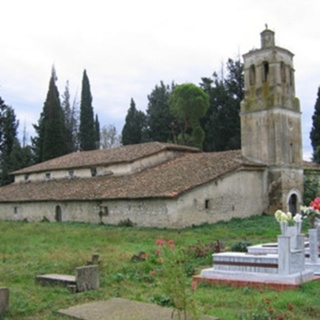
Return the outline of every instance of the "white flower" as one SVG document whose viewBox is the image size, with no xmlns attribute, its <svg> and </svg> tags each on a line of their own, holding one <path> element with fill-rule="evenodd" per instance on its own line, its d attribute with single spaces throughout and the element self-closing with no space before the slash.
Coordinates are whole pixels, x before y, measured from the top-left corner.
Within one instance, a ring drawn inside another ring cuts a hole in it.
<svg viewBox="0 0 320 320">
<path fill-rule="evenodd" d="M 302 215 L 298 213 L 293 217 L 293 220 L 297 223 L 303 222 L 302 221 Z"/>
<path fill-rule="evenodd" d="M 281 210 L 277 210 L 275 213 L 275 217 L 276 219 L 279 223 L 282 222 L 287 222 L 291 220 L 292 218 L 292 214 L 290 212 L 286 213 Z"/>
</svg>

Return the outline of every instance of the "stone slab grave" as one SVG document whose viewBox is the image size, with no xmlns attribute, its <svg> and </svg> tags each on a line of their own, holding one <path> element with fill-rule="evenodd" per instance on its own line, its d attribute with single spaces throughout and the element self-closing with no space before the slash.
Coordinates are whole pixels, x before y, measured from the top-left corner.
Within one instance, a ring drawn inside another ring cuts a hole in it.
<svg viewBox="0 0 320 320">
<path fill-rule="evenodd" d="M 9 308 L 9 289 L 4 287 L 1 287 L 0 290 L 0 318 Z"/>
<path fill-rule="evenodd" d="M 36 276 L 36 282 L 37 282 L 43 285 L 61 285 L 65 286 L 69 288 L 74 292 L 82 292 L 90 290 L 94 290 L 99 288 L 99 274 L 98 265 L 92 264 L 92 262 L 98 262 L 98 257 L 93 255 L 93 261 L 86 266 L 80 266 L 75 269 L 75 275 L 53 274 L 48 274 L 40 275 Z"/>
<path fill-rule="evenodd" d="M 305 268 L 313 270 L 315 275 L 320 275 L 320 252 L 319 248 L 320 242 L 320 226 L 313 229 L 309 229 L 308 233 L 309 237 L 304 240 L 305 251 Z M 267 243 L 265 244 L 261 244 L 248 247 L 248 253 L 253 254 L 259 255 L 268 254 L 278 254 L 278 243 Z M 288 227 L 286 234 L 292 236 L 294 235 L 294 227 Z"/>
<path fill-rule="evenodd" d="M 273 246 L 269 246 L 270 252 L 250 252 L 244 253 L 232 252 L 228 252 L 213 254 L 214 267 L 202 270 L 200 275 L 193 277 L 196 282 L 220 283 L 238 286 L 253 286 L 257 287 L 265 286 L 279 290 L 286 289 L 295 288 L 299 286 L 303 283 L 314 279 L 314 271 L 305 268 L 305 241 L 304 236 L 295 228 L 278 237 L 276 252 Z"/>
<path fill-rule="evenodd" d="M 174 313 L 172 317 L 173 308 L 163 307 L 153 304 L 134 301 L 121 298 L 111 298 L 111 299 L 104 301 L 93 302 L 71 307 L 67 309 L 57 311 L 58 314 L 72 319 L 85 320 L 167 320 L 169 319 L 178 320 L 178 315 Z M 204 315 L 199 319 L 204 320 L 219 320 L 218 318 L 211 316 Z M 186 319 L 192 320 L 192 315 Z"/>
</svg>

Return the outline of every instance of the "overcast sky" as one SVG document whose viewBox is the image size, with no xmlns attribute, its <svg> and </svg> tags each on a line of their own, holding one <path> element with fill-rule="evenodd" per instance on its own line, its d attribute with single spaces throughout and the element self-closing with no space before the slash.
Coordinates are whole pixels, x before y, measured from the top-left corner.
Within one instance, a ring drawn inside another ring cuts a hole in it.
<svg viewBox="0 0 320 320">
<path fill-rule="evenodd" d="M 236 59 L 253 48 L 260 49 L 260 32 L 264 30 L 265 24 L 276 33 L 276 45 L 287 49 L 294 53 L 296 96 L 300 99 L 302 115 L 304 158 L 309 158 L 311 151 L 309 135 L 320 78 L 320 29 L 319 24 L 320 0 L 297 1 L 287 0 L 196 0 L 90 0 L 85 1 L 79 0 L 0 0 L 1 15 L 0 24 L 0 97 L 9 105 L 13 107 L 20 122 L 20 132 L 25 124 L 29 135 L 33 135 L 32 124 L 37 123 L 47 94 L 52 65 L 56 68 L 59 93 L 63 93 L 67 79 L 69 83 L 72 99 L 76 96 L 80 100 L 82 74 L 85 68 L 90 81 L 94 111 L 98 114 L 101 126 L 114 124 L 120 135 L 131 98 L 135 101 L 137 109 L 145 111 L 148 103 L 147 97 L 160 81 L 169 84 L 173 81 L 177 84 L 188 82 L 199 84 L 202 77 L 210 77 L 214 71 L 219 71 L 228 58 Z"/>
</svg>

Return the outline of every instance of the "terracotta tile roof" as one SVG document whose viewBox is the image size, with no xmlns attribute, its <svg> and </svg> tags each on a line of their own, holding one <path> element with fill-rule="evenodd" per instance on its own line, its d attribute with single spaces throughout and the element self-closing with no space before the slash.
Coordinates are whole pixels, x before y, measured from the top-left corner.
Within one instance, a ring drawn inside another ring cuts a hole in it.
<svg viewBox="0 0 320 320">
<path fill-rule="evenodd" d="M 187 191 L 216 179 L 226 174 L 240 169 L 244 166 L 260 169 L 265 167 L 242 158 L 240 150 L 235 151 L 231 151 L 212 153 L 186 153 L 174 159 L 159 165 L 131 175 L 121 176 L 109 176 L 89 178 L 64 179 L 38 182 L 30 182 L 14 183 L 0 188 L 0 201 L 5 202 L 30 201 L 46 201 L 55 200 L 59 201 L 74 200 L 97 200 L 110 199 L 167 198 L 173 198 Z"/>
<path fill-rule="evenodd" d="M 201 150 L 195 148 L 172 144 L 155 142 L 151 142 L 149 143 L 131 145 L 110 149 L 105 149 L 89 151 L 85 151 L 73 153 L 66 155 L 44 162 L 12 172 L 12 174 L 25 174 L 35 172 L 40 172 L 65 169 L 88 167 L 103 165 L 109 165 L 122 162 L 129 163 L 149 155 L 155 154 L 165 150 L 185 152 L 201 152 Z"/>
<path fill-rule="evenodd" d="M 306 170 L 311 170 L 320 171 L 320 165 L 316 163 L 308 161 L 303 161 L 303 168 Z"/>
</svg>

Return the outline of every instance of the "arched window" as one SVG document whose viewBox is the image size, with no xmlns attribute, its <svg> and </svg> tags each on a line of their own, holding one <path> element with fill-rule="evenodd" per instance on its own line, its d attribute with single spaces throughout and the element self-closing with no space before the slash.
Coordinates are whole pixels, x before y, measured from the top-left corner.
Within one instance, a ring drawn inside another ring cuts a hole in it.
<svg viewBox="0 0 320 320">
<path fill-rule="evenodd" d="M 289 199 L 288 205 L 289 209 L 289 212 L 293 213 L 291 214 L 293 215 L 297 213 L 298 211 L 298 198 L 296 194 L 291 194 L 290 198 Z"/>
<path fill-rule="evenodd" d="M 284 63 L 285 62 L 281 62 L 281 68 L 280 66 L 281 70 L 281 80 L 282 82 L 286 82 L 286 67 Z"/>
<path fill-rule="evenodd" d="M 263 75 L 262 73 L 263 79 L 262 78 L 263 82 L 267 82 L 268 81 L 269 71 L 269 66 L 268 62 L 263 62 Z"/>
<path fill-rule="evenodd" d="M 253 65 L 251 65 L 249 72 L 249 79 L 250 85 L 255 85 L 256 81 L 256 73 L 255 66 Z"/>
<path fill-rule="evenodd" d="M 62 214 L 61 207 L 58 205 L 57 204 L 55 211 L 55 218 L 56 222 L 62 222 Z"/>
</svg>

